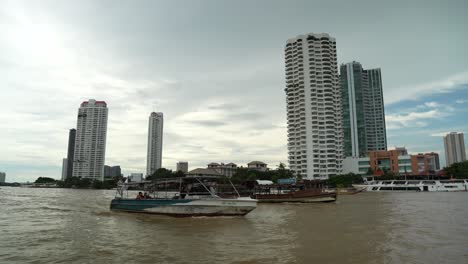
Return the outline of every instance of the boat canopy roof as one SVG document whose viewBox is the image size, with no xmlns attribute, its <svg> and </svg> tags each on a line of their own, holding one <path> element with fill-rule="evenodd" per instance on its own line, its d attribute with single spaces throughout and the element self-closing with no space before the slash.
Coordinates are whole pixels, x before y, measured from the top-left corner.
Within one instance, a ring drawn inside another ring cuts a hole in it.
<svg viewBox="0 0 468 264">
<path fill-rule="evenodd" d="M 194 181 L 208 179 L 229 179 L 225 176 L 205 175 L 188 175 L 184 177 L 178 177 L 162 178 L 158 178 L 151 181 L 130 182 L 121 183 L 124 185 L 131 186 L 136 186 L 144 184 L 165 183 L 174 183 L 182 181 L 182 182 L 187 181 Z"/>
</svg>

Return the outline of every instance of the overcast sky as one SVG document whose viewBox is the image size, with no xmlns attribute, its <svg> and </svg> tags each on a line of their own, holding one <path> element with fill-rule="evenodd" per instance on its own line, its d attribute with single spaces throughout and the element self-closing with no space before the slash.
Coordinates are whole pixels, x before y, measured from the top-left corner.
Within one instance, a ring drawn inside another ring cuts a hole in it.
<svg viewBox="0 0 468 264">
<path fill-rule="evenodd" d="M 406 146 L 411 153 L 430 151 L 440 152 L 444 163 L 442 134 L 451 130 L 468 132 L 467 116 L 468 112 L 468 5 L 466 1 L 237 1 L 0 1 L 0 96 L 2 100 L 0 116 L 0 171 L 7 172 L 7 181 L 34 181 L 38 176 L 61 177 L 62 158 L 66 157 L 68 130 L 75 127 L 78 107 L 83 100 L 93 98 L 108 102 L 109 112 L 106 164 L 121 166 L 124 173 L 145 172 L 148 116 L 153 110 L 165 113 L 163 167 L 174 169 L 178 160 L 188 160 L 190 169 L 203 167 L 210 162 L 234 162 L 242 166 L 252 160 L 263 160 L 273 168 L 280 162 L 287 162 L 286 111 L 283 49 L 287 39 L 310 32 L 327 32 L 336 38 L 339 64 L 357 60 L 366 68 L 382 68 L 389 147 Z"/>
</svg>

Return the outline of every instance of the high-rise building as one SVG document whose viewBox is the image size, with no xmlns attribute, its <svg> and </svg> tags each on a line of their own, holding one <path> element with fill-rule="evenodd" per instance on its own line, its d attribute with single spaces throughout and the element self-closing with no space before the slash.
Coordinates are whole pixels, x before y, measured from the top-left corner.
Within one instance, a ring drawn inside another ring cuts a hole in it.
<svg viewBox="0 0 468 264">
<path fill-rule="evenodd" d="M 149 119 L 148 137 L 147 156 L 147 175 L 153 174 L 157 169 L 161 168 L 162 156 L 163 131 L 163 113 L 159 112 L 151 112 Z"/>
<path fill-rule="evenodd" d="M 68 146 L 67 155 L 67 159 L 68 163 L 67 166 L 67 170 L 66 177 L 64 178 L 72 177 L 73 171 L 74 151 L 75 147 L 76 129 L 70 129 L 69 134 Z"/>
<path fill-rule="evenodd" d="M 6 181 L 6 173 L 2 172 L 0 172 L 0 183 L 5 183 Z"/>
<path fill-rule="evenodd" d="M 466 155 L 464 139 L 464 133 L 452 132 L 443 137 L 444 141 L 445 152 L 446 160 L 446 166 L 448 167 L 454 163 L 456 163 L 461 162 L 466 160 Z"/>
<path fill-rule="evenodd" d="M 288 153 L 290 169 L 297 175 L 310 179 L 325 179 L 341 173 L 342 169 L 343 149 L 343 132 L 342 127 L 341 96 L 338 78 L 336 47 L 336 40 L 328 34 L 311 34 L 301 35 L 288 40 L 285 48 L 287 109 L 288 131 Z"/>
<path fill-rule="evenodd" d="M 386 130 L 383 97 L 381 75 L 380 69 L 376 69 L 364 70 L 359 62 L 353 62 L 341 65 L 340 70 L 340 80 L 343 117 L 344 153 L 344 157 L 363 157 L 368 155 L 369 151 L 387 150 Z"/>
<path fill-rule="evenodd" d="M 187 173 L 188 171 L 188 162 L 183 161 L 179 161 L 178 163 L 177 161 L 176 171 L 182 171 L 183 173 Z"/>
<path fill-rule="evenodd" d="M 61 180 L 64 181 L 67 179 L 68 165 L 68 159 L 66 158 L 64 158 L 62 164 L 62 173 Z"/>
<path fill-rule="evenodd" d="M 106 142 L 108 111 L 106 102 L 91 99 L 88 101 L 84 101 L 79 108 L 74 151 L 73 174 L 72 172 L 73 177 L 89 178 L 95 180 L 104 180 L 104 169 Z"/>
<path fill-rule="evenodd" d="M 104 177 L 115 178 L 113 177 L 118 177 L 122 176 L 121 169 L 121 167 L 117 165 L 118 166 L 111 166 L 105 165 L 104 168 Z"/>
</svg>

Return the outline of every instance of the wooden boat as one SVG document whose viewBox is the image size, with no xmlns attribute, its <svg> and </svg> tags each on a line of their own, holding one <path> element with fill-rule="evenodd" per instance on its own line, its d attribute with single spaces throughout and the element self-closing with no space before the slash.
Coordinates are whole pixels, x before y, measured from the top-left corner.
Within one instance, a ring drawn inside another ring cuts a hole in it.
<svg viewBox="0 0 468 264">
<path fill-rule="evenodd" d="M 304 180 L 297 183 L 289 184 L 264 184 L 266 185 L 258 184 L 256 185 L 252 194 L 250 197 L 258 200 L 259 203 L 282 203 L 286 202 L 297 203 L 332 202 L 336 201 L 337 193 L 335 192 L 324 192 L 323 183 L 319 181 L 312 181 Z"/>
<path fill-rule="evenodd" d="M 260 203 L 282 203 L 286 202 L 297 203 L 304 203 L 327 202 L 332 202 L 336 201 L 337 196 L 336 192 L 324 192 L 320 189 L 306 189 L 304 190 L 284 191 L 269 193 L 255 193 L 250 197 L 257 200 Z"/>
</svg>

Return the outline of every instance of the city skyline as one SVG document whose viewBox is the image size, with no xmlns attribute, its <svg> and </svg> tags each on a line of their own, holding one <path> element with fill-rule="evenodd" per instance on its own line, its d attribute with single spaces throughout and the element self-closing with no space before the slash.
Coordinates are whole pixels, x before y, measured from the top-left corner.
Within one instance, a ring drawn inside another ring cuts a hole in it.
<svg viewBox="0 0 468 264">
<path fill-rule="evenodd" d="M 135 3 L 89 2 L 69 3 L 8 1 L 0 3 L 0 27 L 3 33 L 0 37 L 0 70 L 2 74 L 0 97 L 6 98 L 0 120 L 4 125 L 0 131 L 0 171 L 6 171 L 9 181 L 33 181 L 41 175 L 60 179 L 62 158 L 67 156 L 67 131 L 76 125 L 76 105 L 81 101 L 93 98 L 105 99 L 110 109 L 106 164 L 121 164 L 124 174 L 146 171 L 147 113 L 156 107 L 166 114 L 163 164 L 172 170 L 181 158 L 188 160 L 193 167 L 205 167 L 206 161 L 231 160 L 236 163 L 244 163 L 249 160 L 262 160 L 269 164 L 287 163 L 286 103 L 284 93 L 284 43 L 288 38 L 311 32 L 327 32 L 337 40 L 338 64 L 356 60 L 367 68 L 382 68 L 388 147 L 406 146 L 411 153 L 439 152 L 442 166 L 445 158 L 442 136 L 451 131 L 468 132 L 468 126 L 464 121 L 468 112 L 468 62 L 462 58 L 468 57 L 468 37 L 463 32 L 468 19 L 464 14 L 464 1 L 457 1 L 441 6 L 434 1 L 389 3 L 374 5 L 372 1 L 355 3 L 331 1 L 323 3 L 298 1 L 294 4 L 272 1 L 256 6 L 231 2 L 187 2 L 182 13 L 180 3 L 144 2 Z M 405 5 L 404 11 L 394 6 Z M 87 16 L 90 11 L 97 16 Z"/>
</svg>

